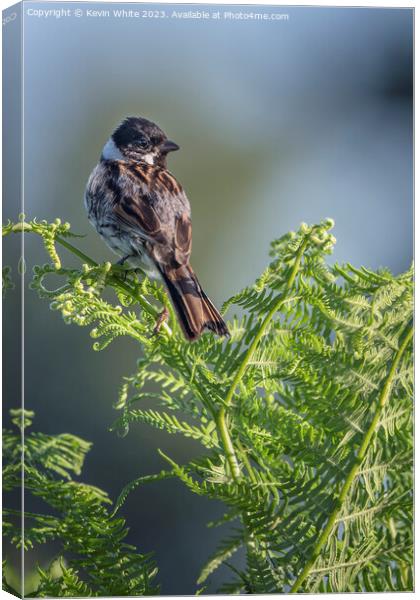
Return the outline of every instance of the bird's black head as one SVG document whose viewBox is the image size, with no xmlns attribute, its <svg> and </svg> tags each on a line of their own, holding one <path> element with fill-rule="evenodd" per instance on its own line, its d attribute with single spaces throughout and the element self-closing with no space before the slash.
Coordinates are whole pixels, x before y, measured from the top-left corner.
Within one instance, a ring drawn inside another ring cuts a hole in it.
<svg viewBox="0 0 420 600">
<path fill-rule="evenodd" d="M 144 118 L 138 117 L 127 117 L 112 134 L 112 139 L 116 147 L 124 158 L 132 160 L 145 162 L 149 164 L 158 165 L 166 167 L 166 158 L 168 153 L 180 149 L 177 144 L 169 140 L 163 131 L 154 123 Z"/>
</svg>

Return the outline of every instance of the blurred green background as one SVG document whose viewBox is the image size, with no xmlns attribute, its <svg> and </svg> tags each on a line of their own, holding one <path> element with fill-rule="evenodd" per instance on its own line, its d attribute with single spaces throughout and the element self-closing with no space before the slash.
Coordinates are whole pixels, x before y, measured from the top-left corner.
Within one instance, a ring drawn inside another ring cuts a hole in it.
<svg viewBox="0 0 420 600">
<path fill-rule="evenodd" d="M 29 217 L 70 220 L 74 231 L 88 235 L 77 244 L 97 261 L 116 260 L 87 222 L 82 200 L 86 182 L 108 136 L 124 116 L 141 115 L 157 122 L 182 149 L 170 157 L 169 168 L 183 184 L 191 201 L 193 218 L 193 264 L 205 289 L 218 304 L 256 278 L 266 265 L 269 241 L 304 222 L 316 222 L 327 216 L 335 219 L 338 244 L 333 259 L 371 267 L 388 266 L 395 274 L 408 268 L 412 255 L 412 10 L 397 9 L 292 8 L 266 7 L 268 11 L 289 13 L 289 21 L 218 21 L 94 18 L 45 19 L 25 16 L 24 123 L 25 214 Z M 140 352 L 133 341 L 120 339 L 102 353 L 93 353 L 88 330 L 65 326 L 59 315 L 29 291 L 25 293 L 25 405 L 36 412 L 34 429 L 48 433 L 70 432 L 94 442 L 81 478 L 108 491 L 114 499 L 126 483 L 141 474 L 156 472 L 165 466 L 155 451 L 158 447 L 181 463 L 197 455 L 197 444 L 142 426 L 133 427 L 123 440 L 107 429 L 118 414 L 112 409 L 122 377 L 133 372 Z M 223 506 L 192 496 L 179 482 L 166 481 L 135 490 L 122 510 L 130 527 L 129 540 L 143 551 L 156 551 L 163 594 L 193 594 L 200 567 L 215 548 L 221 532 L 204 526 L 206 522 L 222 514 Z M 18 406 L 18 391 L 9 373 L 17 372 L 19 304 L 17 291 L 8 295 L 4 310 L 6 344 L 5 369 L 5 405 Z M 39 240 L 25 236 L 27 269 L 46 259 Z M 30 3 L 25 8 L 102 8 L 96 4 Z M 29 573 L 38 560 L 43 565 L 53 554 L 53 548 L 28 555 L 26 566 Z M 17 219 L 17 201 L 6 186 L 6 217 Z M 228 573 L 222 570 L 211 579 L 211 592 Z M 173 10 L 174 6 L 140 5 L 144 8 Z M 10 166 L 7 177 L 18 177 L 17 164 Z M 15 249 L 18 253 L 18 239 L 6 241 Z M 121 6 L 106 4 L 108 11 Z"/>
</svg>

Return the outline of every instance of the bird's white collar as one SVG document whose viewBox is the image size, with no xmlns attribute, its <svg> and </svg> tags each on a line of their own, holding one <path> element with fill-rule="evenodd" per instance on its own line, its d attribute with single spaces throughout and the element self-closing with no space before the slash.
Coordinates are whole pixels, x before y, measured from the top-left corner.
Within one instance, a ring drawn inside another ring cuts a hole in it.
<svg viewBox="0 0 420 600">
<path fill-rule="evenodd" d="M 110 137 L 103 148 L 102 153 L 102 157 L 106 160 L 124 160 L 124 157 L 116 145 L 112 137 Z"/>
</svg>

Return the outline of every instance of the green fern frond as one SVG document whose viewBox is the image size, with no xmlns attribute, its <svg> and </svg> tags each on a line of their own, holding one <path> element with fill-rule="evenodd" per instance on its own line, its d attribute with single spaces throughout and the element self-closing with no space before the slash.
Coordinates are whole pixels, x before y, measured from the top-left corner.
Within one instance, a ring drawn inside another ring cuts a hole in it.
<svg viewBox="0 0 420 600">
<path fill-rule="evenodd" d="M 25 492 L 41 498 L 52 510 L 52 514 L 24 512 L 24 529 L 21 528 L 21 511 L 4 508 L 3 533 L 16 547 L 31 550 L 34 546 L 51 542 L 60 543 L 63 554 L 59 564 L 59 574 L 52 564 L 47 571 L 39 569 L 40 581 L 35 596 L 106 596 L 149 595 L 157 593 L 158 589 L 152 582 L 156 574 L 156 568 L 150 555 L 142 555 L 124 541 L 128 531 L 124 519 L 115 517 L 111 509 L 112 503 L 107 494 L 96 487 L 71 480 L 71 473 L 80 474 L 85 456 L 91 445 L 83 440 L 69 434 L 53 436 L 37 433 L 26 433 L 22 449 L 20 434 L 8 430 L 3 433 L 5 465 L 3 473 L 4 489 L 9 492 L 21 487 L 23 473 L 25 484 Z M 13 410 L 12 414 L 14 423 L 20 428 L 24 419 L 25 426 L 29 426 L 27 411 Z M 24 450 L 24 463 L 20 461 Z"/>
<path fill-rule="evenodd" d="M 170 469 L 155 476 L 141 476 L 122 489 L 113 516 L 139 484 L 177 476 L 192 493 L 223 502 L 228 511 L 222 522 L 235 521 L 232 530 L 201 572 L 200 584 L 222 563 L 234 571 L 234 578 L 220 589 L 234 593 L 389 591 L 412 589 L 412 523 L 413 269 L 396 276 L 384 269 L 376 271 L 347 264 L 333 265 L 327 260 L 335 245 L 331 219 L 316 225 L 302 224 L 298 231 L 283 236 L 271 244 L 271 263 L 256 281 L 225 302 L 223 312 L 240 312 L 229 321 L 230 339 L 220 339 L 207 332 L 193 345 L 184 340 L 162 286 L 134 272 L 124 272 L 108 263 L 100 266 L 67 241 L 69 230 L 60 224 L 8 223 L 4 234 L 26 230 L 41 236 L 52 263 L 35 269 L 33 288 L 61 312 L 66 322 L 92 327 L 97 349 L 104 348 L 118 336 L 129 336 L 139 343 L 142 353 L 135 374 L 124 379 L 115 407 L 122 412 L 114 427 L 126 433 L 132 423 L 139 422 L 201 441 L 206 453 L 181 466 L 161 452 Z M 66 269 L 56 249 L 60 244 L 82 259 L 80 269 Z M 43 466 L 64 477 L 75 459 L 68 448 L 65 460 L 47 464 L 47 452 Z M 150 335 L 161 305 L 170 307 L 170 321 L 157 336 Z M 242 543 L 247 558 L 240 570 L 228 563 L 230 556 Z M 19 475 L 19 464 L 8 467 L 6 485 L 15 486 Z M 35 493 L 36 486 L 52 484 L 35 475 L 30 464 L 26 468 Z M 117 294 L 116 302 L 103 299 L 103 291 L 110 286 Z M 47 285 L 53 277 L 61 282 L 54 287 Z M 60 494 L 59 486 L 51 493 Z"/>
</svg>

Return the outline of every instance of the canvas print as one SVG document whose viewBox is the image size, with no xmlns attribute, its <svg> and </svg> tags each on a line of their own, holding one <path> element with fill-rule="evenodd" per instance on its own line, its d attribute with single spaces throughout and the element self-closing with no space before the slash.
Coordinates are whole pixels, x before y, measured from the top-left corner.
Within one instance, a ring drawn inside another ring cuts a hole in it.
<svg viewBox="0 0 420 600">
<path fill-rule="evenodd" d="M 3 11 L 3 590 L 19 597 L 89 597 L 216 594 L 261 594 L 413 591 L 413 9 L 322 6 L 56 2 L 30 2 L 13 5 Z"/>
</svg>

